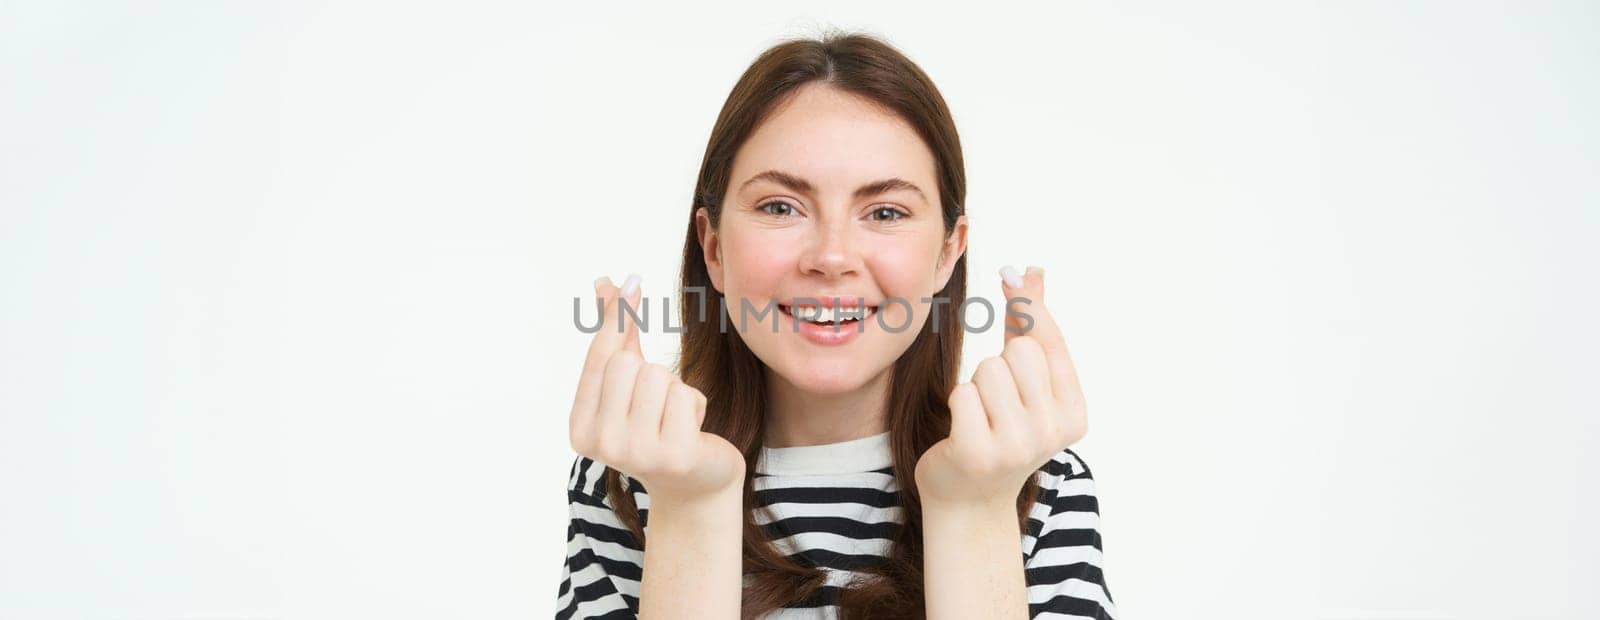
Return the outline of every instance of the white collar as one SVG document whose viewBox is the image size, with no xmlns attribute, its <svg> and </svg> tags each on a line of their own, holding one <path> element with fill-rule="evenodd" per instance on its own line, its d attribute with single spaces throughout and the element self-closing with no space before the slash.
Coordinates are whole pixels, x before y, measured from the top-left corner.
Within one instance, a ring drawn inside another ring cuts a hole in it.
<svg viewBox="0 0 1600 620">
<path fill-rule="evenodd" d="M 889 431 L 870 436 L 836 443 L 775 448 L 762 446 L 754 472 L 769 475 L 804 475 L 858 473 L 880 469 L 892 465 L 892 456 L 889 444 Z"/>
</svg>

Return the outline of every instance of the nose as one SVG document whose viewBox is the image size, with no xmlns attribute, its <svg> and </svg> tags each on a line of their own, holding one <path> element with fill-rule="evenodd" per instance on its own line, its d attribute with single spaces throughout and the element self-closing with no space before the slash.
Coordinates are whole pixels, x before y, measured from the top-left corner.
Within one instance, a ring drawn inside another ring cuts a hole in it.
<svg viewBox="0 0 1600 620">
<path fill-rule="evenodd" d="M 803 273 L 830 279 L 835 279 L 858 273 L 860 268 L 860 258 L 856 251 L 851 226 L 847 218 L 840 218 L 832 222 L 819 225 L 814 228 L 806 248 L 801 256 L 799 266 Z"/>
</svg>

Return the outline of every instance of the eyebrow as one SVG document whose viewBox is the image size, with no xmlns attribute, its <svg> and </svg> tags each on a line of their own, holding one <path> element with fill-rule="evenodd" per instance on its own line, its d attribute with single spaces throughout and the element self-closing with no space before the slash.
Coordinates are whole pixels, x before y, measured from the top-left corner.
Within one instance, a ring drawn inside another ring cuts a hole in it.
<svg viewBox="0 0 1600 620">
<path fill-rule="evenodd" d="M 861 186 L 854 191 L 853 196 L 858 199 L 874 196 L 897 190 L 908 190 L 917 193 L 925 202 L 929 202 L 926 195 L 917 185 L 897 177 L 875 181 Z M 782 185 L 793 191 L 810 194 L 814 193 L 814 186 L 803 178 L 777 170 L 766 170 L 751 177 L 740 186 L 740 190 L 757 181 L 764 180 Z"/>
</svg>

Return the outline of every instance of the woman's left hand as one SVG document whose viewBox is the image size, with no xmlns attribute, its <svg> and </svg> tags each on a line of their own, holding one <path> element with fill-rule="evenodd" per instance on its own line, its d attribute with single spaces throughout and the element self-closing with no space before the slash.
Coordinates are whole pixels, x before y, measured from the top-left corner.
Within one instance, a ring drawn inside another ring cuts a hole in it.
<svg viewBox="0 0 1600 620">
<path fill-rule="evenodd" d="M 1080 440 L 1087 432 L 1085 402 L 1063 336 L 1044 305 L 1043 270 L 1030 266 L 1015 288 L 1001 279 L 1007 307 L 996 311 L 1005 317 L 1005 340 L 1003 354 L 980 361 L 970 381 L 958 384 L 949 396 L 951 435 L 930 447 L 918 461 L 914 475 L 923 504 L 1012 506 L 1027 477 L 1065 448 Z M 1008 268 L 1001 273 L 1015 277 L 1015 271 Z"/>
</svg>

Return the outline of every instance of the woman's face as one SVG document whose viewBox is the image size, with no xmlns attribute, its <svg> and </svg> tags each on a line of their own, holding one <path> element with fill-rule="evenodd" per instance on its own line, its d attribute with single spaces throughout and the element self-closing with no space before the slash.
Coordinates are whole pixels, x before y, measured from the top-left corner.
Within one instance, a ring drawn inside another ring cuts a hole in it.
<svg viewBox="0 0 1600 620">
<path fill-rule="evenodd" d="M 930 297 L 943 288 L 965 247 L 966 223 L 963 215 L 950 235 L 944 230 L 933 155 L 910 125 L 864 98 L 815 82 L 800 88 L 765 121 L 737 151 L 719 225 L 712 231 L 704 208 L 695 215 L 712 283 L 727 298 L 729 322 L 766 366 L 803 391 L 833 395 L 859 388 L 888 369 L 918 336 L 929 314 Z M 799 320 L 809 303 L 855 310 L 865 317 L 835 326 Z M 942 313 L 954 310 L 947 301 L 938 310 Z"/>
</svg>

